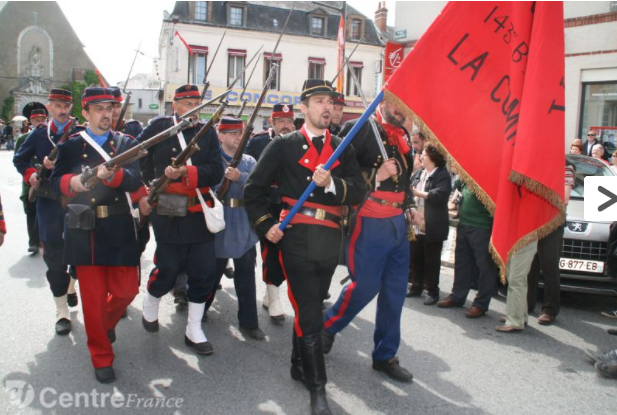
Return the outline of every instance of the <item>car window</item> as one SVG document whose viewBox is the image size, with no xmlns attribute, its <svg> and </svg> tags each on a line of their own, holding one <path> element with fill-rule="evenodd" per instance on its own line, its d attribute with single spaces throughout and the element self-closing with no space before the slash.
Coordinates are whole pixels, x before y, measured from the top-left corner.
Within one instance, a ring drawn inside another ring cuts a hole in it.
<svg viewBox="0 0 617 415">
<path fill-rule="evenodd" d="M 566 155 L 566 165 L 572 165 L 575 169 L 575 184 L 570 197 L 576 199 L 582 199 L 584 196 L 584 178 L 588 176 L 615 176 L 615 174 L 608 165 L 591 157 L 575 155 Z"/>
</svg>

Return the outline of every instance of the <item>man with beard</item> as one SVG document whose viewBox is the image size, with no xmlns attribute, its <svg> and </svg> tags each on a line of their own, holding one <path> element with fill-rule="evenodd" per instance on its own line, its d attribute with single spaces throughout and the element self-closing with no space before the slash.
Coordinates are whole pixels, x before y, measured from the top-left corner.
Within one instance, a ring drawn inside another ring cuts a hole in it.
<svg viewBox="0 0 617 415">
<path fill-rule="evenodd" d="M 51 118 L 49 123 L 41 123 L 31 132 L 13 158 L 13 162 L 19 173 L 23 175 L 24 182 L 37 189 L 36 209 L 40 240 L 44 248 L 43 258 L 48 268 L 46 275 L 56 306 L 56 315 L 55 332 L 60 335 L 68 335 L 71 330 L 71 324 L 68 307 L 76 307 L 78 302 L 75 290 L 75 280 L 69 276 L 66 262 L 63 262 L 64 241 L 63 236 L 63 228 L 65 213 L 60 200 L 60 194 L 50 187 L 48 174 L 53 170 L 55 162 L 47 157 L 58 144 L 66 128 L 70 128 L 72 133 L 76 132 L 74 123 L 69 119 L 72 109 L 72 92 L 55 88 L 50 91 L 46 107 Z M 45 177 L 38 177 L 37 171 L 32 161 L 34 157 L 44 165 L 47 171 Z"/>
<path fill-rule="evenodd" d="M 284 312 L 280 301 L 279 288 L 285 279 L 279 261 L 279 251 L 277 246 L 264 237 L 260 239 L 260 244 L 262 259 L 262 278 L 267 288 L 262 304 L 267 310 L 272 320 L 276 322 L 284 321 Z M 295 131 L 293 106 L 286 104 L 275 104 L 269 121 L 271 126 L 269 130 L 250 139 L 246 148 L 245 154 L 252 156 L 255 160 L 259 160 L 264 149 L 274 138 Z M 272 182 L 270 189 L 270 213 L 274 218 L 278 218 L 282 209 L 282 203 L 277 182 Z"/>
<path fill-rule="evenodd" d="M 29 240 L 28 243 L 29 247 L 27 252 L 35 254 L 39 252 L 40 241 L 38 229 L 36 222 L 36 200 L 32 201 L 29 200 L 29 195 L 31 187 L 29 183 L 23 182 L 22 185 L 22 193 L 20 197 L 22 201 L 27 219 L 27 228 Z M 47 111 L 44 109 L 33 109 L 30 114 L 30 121 L 33 131 L 40 124 L 47 122 Z M 30 133 L 30 131 L 18 137 L 15 144 L 15 152 L 16 155 Z M 37 165 L 38 161 L 35 156 L 32 161 L 33 165 Z"/>
<path fill-rule="evenodd" d="M 302 380 L 310 392 L 312 414 L 330 414 L 325 392 L 325 386 L 327 381 L 320 333 L 323 326 L 321 307 L 322 301 L 329 288 L 332 276 L 337 265 L 341 238 L 340 228 L 342 204 L 359 204 L 366 190 L 353 148 L 348 146 L 329 171 L 323 169 L 323 165 L 342 141 L 327 130 L 331 119 L 333 89 L 329 82 L 319 79 L 309 79 L 304 83 L 301 108 L 306 120 L 301 130 L 277 137 L 267 146 L 249 179 L 244 192 L 246 210 L 257 234 L 268 239 L 271 243 L 279 245 L 279 258 L 288 286 L 288 294 L 295 311 L 291 375 L 293 379 Z M 281 221 L 297 202 L 312 179 L 317 186 L 284 232 L 279 229 L 278 218 L 272 217 L 270 205 L 271 182 L 277 181 L 282 196 L 283 208 L 280 217 Z"/>
<path fill-rule="evenodd" d="M 329 129 L 332 135 L 339 135 L 341 131 L 341 126 L 345 105 L 345 94 L 338 92 L 336 92 L 333 98 L 333 108 L 331 116 L 331 123 Z"/>
<path fill-rule="evenodd" d="M 381 101 L 374 118 L 381 137 L 376 137 L 368 122 L 358 131 L 353 143 L 363 175 L 370 193 L 359 208 L 348 244 L 347 262 L 352 282 L 344 288 L 335 304 L 328 310 L 324 319 L 323 345 L 325 354 L 330 351 L 337 333 L 344 329 L 361 310 L 378 294 L 378 301 L 374 337 L 374 349 L 372 353 L 373 369 L 383 372 L 394 380 L 411 383 L 412 374 L 400 366 L 396 355 L 400 342 L 400 320 L 406 292 L 410 257 L 408 230 L 412 215 L 416 215 L 415 206 L 409 184 L 409 173 L 414 165 L 403 124 L 406 118 L 395 104 Z M 383 141 L 388 160 L 383 160 L 376 139 Z M 342 135 L 346 135 L 355 124 L 356 120 L 344 124 Z"/>
<path fill-rule="evenodd" d="M 65 244 L 64 261 L 75 267 L 79 280 L 87 342 L 96 378 L 101 384 L 115 381 L 113 366 L 114 356 L 112 345 L 116 340 L 115 327 L 121 316 L 138 292 L 139 249 L 135 231 L 134 215 L 132 210 L 130 193 L 143 189 L 138 160 L 120 168 L 107 168 L 103 165 L 105 161 L 138 145 L 133 138 L 111 130 L 114 98 L 110 89 L 93 87 L 86 88 L 82 97 L 82 113 L 89 125 L 86 130 L 72 136 L 59 146 L 58 158 L 51 176 L 51 185 L 59 192 L 73 200 L 68 204 L 68 211 L 64 229 Z M 96 168 L 97 182 L 86 187 L 81 182 L 83 168 Z"/>
<path fill-rule="evenodd" d="M 185 333 L 185 344 L 194 349 L 197 354 L 208 355 L 213 354 L 213 348 L 201 327 L 207 295 L 212 291 L 216 280 L 216 262 L 214 236 L 208 229 L 205 222 L 204 210 L 214 205 L 209 193 L 210 187 L 221 182 L 224 172 L 217 132 L 212 128 L 196 143 L 199 149 L 193 154 L 184 166 L 175 168 L 170 164 L 190 142 L 204 125 L 199 123 L 150 148 L 147 162 L 141 165 L 148 168 L 143 175 L 147 177 L 169 177 L 170 183 L 159 197 L 157 209 L 152 212 L 151 220 L 157 245 L 155 255 L 157 268 L 151 274 L 144 299 L 142 324 L 147 332 L 159 332 L 158 316 L 160 299 L 173 289 L 177 276 L 185 272 L 188 276 L 188 322 Z M 173 105 L 174 115 L 154 118 L 136 140 L 142 142 L 179 123 L 180 117 L 200 104 L 200 91 L 196 85 L 185 85 L 175 89 Z M 184 207 L 179 215 L 180 206 Z"/>
</svg>

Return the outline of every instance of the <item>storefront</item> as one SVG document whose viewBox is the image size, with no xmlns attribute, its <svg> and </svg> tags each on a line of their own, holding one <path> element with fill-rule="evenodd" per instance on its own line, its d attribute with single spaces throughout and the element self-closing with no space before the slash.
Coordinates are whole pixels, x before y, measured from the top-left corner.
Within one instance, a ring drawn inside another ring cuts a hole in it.
<svg viewBox="0 0 617 415">
<path fill-rule="evenodd" d="M 612 153 L 617 147 L 617 81 L 605 82 L 582 82 L 582 93 L 580 119 L 578 137 L 586 137 L 586 133 L 591 129 L 599 131 L 601 140 L 605 144 L 606 150 Z"/>
</svg>

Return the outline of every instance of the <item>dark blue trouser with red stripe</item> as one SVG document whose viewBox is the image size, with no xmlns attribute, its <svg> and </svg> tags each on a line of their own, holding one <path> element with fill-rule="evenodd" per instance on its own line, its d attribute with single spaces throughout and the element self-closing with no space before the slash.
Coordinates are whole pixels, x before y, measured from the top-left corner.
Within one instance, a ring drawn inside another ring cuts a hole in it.
<svg viewBox="0 0 617 415">
<path fill-rule="evenodd" d="M 407 238 L 407 224 L 402 214 L 391 218 L 380 219 L 363 217 L 359 219 L 348 243 L 347 261 L 352 283 L 344 288 L 335 304 L 328 310 L 324 320 L 324 329 L 333 335 L 345 328 L 351 321 L 373 298 L 378 294 L 377 313 L 375 322 L 374 341 L 375 347 L 372 353 L 373 361 L 389 360 L 396 355 L 400 342 L 400 321 L 407 288 L 410 253 L 409 242 Z"/>
<path fill-rule="evenodd" d="M 151 272 L 147 287 L 148 293 L 155 297 L 160 298 L 172 290 L 179 274 L 186 273 L 188 277 L 188 286 L 187 295 L 189 302 L 198 303 L 205 303 L 209 294 L 215 286 L 216 276 L 216 258 L 214 240 L 204 242 L 182 244 L 164 243 L 158 242 L 155 254 L 155 263 L 157 267 Z"/>
</svg>

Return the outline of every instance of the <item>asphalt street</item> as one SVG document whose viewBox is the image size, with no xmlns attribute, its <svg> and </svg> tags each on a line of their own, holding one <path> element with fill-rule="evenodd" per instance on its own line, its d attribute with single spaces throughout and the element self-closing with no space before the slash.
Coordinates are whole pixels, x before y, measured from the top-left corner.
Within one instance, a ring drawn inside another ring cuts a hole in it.
<svg viewBox="0 0 617 415">
<path fill-rule="evenodd" d="M 264 288 L 258 266 L 258 304 L 260 325 L 268 337 L 260 342 L 244 338 L 237 328 L 237 305 L 232 281 L 226 278 L 204 329 L 215 350 L 214 356 L 199 357 L 183 344 L 187 311 L 177 311 L 169 294 L 163 299 L 160 313 L 161 331 L 157 334 L 147 333 L 141 326 L 142 299 L 154 249 L 152 240 L 142 259 L 141 292 L 129 308 L 129 316 L 117 326 L 116 359 L 114 366 L 119 380 L 110 386 L 95 382 L 87 348 L 81 306 L 72 310 L 73 332 L 64 338 L 54 334 L 54 305 L 45 276 L 45 267 L 41 255 L 27 255 L 26 219 L 20 203 L 21 179 L 12 166 L 12 152 L 0 150 L 0 189 L 8 231 L 4 245 L 0 249 L 0 377 L 5 391 L 0 391 L 0 410 L 6 413 L 67 413 L 290 414 L 308 414 L 309 393 L 289 376 L 293 310 L 286 296 L 282 296 L 287 317 L 283 325 L 273 324 L 261 306 Z M 331 352 L 326 358 L 330 406 L 335 414 L 612 414 L 617 413 L 617 380 L 600 377 L 582 351 L 587 348 L 605 350 L 617 347 L 617 337 L 606 334 L 606 329 L 617 326 L 617 321 L 600 316 L 599 310 L 617 308 L 617 299 L 568 294 L 555 326 L 539 326 L 534 315 L 523 333 L 499 334 L 494 329 L 505 310 L 505 297 L 493 298 L 488 315 L 474 321 L 464 318 L 464 309 L 441 309 L 422 305 L 422 298 L 406 299 L 402 320 L 402 336 L 399 354 L 400 362 L 414 374 L 413 384 L 396 383 L 371 368 L 372 335 L 376 301 L 372 302 L 337 339 Z M 346 270 L 339 267 L 333 280 L 331 301 L 337 299 Z M 441 298 L 448 294 L 452 281 L 452 269 L 442 268 Z"/>
</svg>

